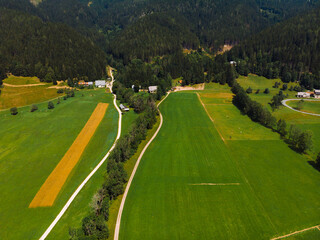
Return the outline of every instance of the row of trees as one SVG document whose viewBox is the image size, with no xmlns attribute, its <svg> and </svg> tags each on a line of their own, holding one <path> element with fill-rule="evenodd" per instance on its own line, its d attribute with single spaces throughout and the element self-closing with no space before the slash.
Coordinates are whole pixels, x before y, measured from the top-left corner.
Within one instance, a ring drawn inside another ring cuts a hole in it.
<svg viewBox="0 0 320 240">
<path fill-rule="evenodd" d="M 107 239 L 109 235 L 109 231 L 106 223 L 109 217 L 109 211 L 110 201 L 114 200 L 124 192 L 124 185 L 127 181 L 127 175 L 123 165 L 137 150 L 140 143 L 146 138 L 148 129 L 152 128 L 156 122 L 158 111 L 154 101 L 154 97 L 148 94 L 134 94 L 133 89 L 125 89 L 123 85 L 117 83 L 114 87 L 114 91 L 121 102 L 125 102 L 134 108 L 140 115 L 131 127 L 131 130 L 124 136 L 119 139 L 115 148 L 111 154 L 108 160 L 105 179 L 102 187 L 93 197 L 91 205 L 91 210 L 88 214 L 82 221 L 82 227 L 78 229 L 70 229 L 69 234 L 71 239 L 85 239 L 89 237 L 92 239 Z"/>
<path fill-rule="evenodd" d="M 263 105 L 253 100 L 249 97 L 245 91 L 239 84 L 235 82 L 231 90 L 235 95 L 232 101 L 235 106 L 244 114 L 248 115 L 252 120 L 259 123 L 264 126 L 273 130 L 279 133 L 284 140 L 295 150 L 299 152 L 303 153 L 312 148 L 312 132 L 308 131 L 303 131 L 294 125 L 291 125 L 288 130 L 287 127 L 286 121 L 281 119 L 277 121 L 277 120 L 270 112 L 267 108 L 263 107 Z M 281 90 L 276 96 L 274 96 L 271 102 L 271 106 L 274 108 L 278 107 L 284 97 Z"/>
</svg>

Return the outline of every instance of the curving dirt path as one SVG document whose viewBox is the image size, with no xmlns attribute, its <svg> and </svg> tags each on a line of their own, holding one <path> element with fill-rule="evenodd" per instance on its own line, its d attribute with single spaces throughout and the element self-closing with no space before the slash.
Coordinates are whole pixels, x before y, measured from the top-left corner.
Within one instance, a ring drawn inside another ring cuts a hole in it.
<svg viewBox="0 0 320 240">
<path fill-rule="evenodd" d="M 115 230 L 114 236 L 114 240 L 118 240 L 119 238 L 120 227 L 122 214 L 123 210 L 127 195 L 131 185 L 133 179 L 135 175 L 136 171 L 143 156 L 145 152 L 151 143 L 155 138 L 159 132 L 162 126 L 163 122 L 163 118 L 161 113 L 159 109 L 160 119 L 160 124 L 157 130 L 154 134 L 150 140 L 143 149 L 135 165 L 130 177 L 126 186 L 125 192 L 124 192 L 120 207 L 118 213 Z M 170 93 L 169 91 L 166 96 L 159 102 L 157 106 L 159 107 L 160 104 L 167 98 Z"/>
<path fill-rule="evenodd" d="M 312 113 L 305 112 L 295 109 L 294 108 L 289 106 L 287 103 L 289 101 L 300 101 L 301 99 L 286 99 L 281 102 L 281 103 L 286 107 L 292 110 L 300 113 L 314 116 L 319 116 L 320 118 L 320 114 Z M 320 100 L 319 100 L 303 99 L 305 101 L 319 101 L 320 103 Z"/>
<path fill-rule="evenodd" d="M 51 224 L 40 238 L 39 240 L 43 240 L 47 237 L 58 222 L 67 210 L 68 208 L 79 193 L 85 185 L 91 178 L 107 159 L 112 151 L 115 147 L 118 139 L 120 138 L 121 134 L 122 113 L 116 103 L 116 95 L 114 95 L 114 99 L 113 103 L 119 114 L 118 129 L 118 133 L 113 145 L 112 146 L 108 152 L 104 157 L 99 163 L 91 172 L 79 186 L 72 195 L 59 213 Z M 112 77 L 112 81 L 109 87 L 111 92 L 112 92 L 112 88 L 114 80 L 113 74 Z"/>
</svg>

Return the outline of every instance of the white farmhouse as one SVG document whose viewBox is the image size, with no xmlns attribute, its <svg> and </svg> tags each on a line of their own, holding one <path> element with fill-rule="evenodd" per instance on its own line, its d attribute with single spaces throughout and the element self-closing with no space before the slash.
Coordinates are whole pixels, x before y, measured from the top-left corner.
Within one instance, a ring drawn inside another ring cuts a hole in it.
<svg viewBox="0 0 320 240">
<path fill-rule="evenodd" d="M 314 92 L 314 97 L 316 98 L 320 98 L 320 90 L 315 89 Z"/>
<path fill-rule="evenodd" d="M 104 80 L 96 80 L 95 83 L 95 87 L 101 88 L 105 88 L 106 86 L 106 81 Z"/>
<path fill-rule="evenodd" d="M 150 93 L 156 93 L 157 91 L 157 86 L 149 86 L 148 90 L 149 90 Z"/>
<path fill-rule="evenodd" d="M 310 98 L 310 93 L 304 92 L 298 92 L 297 95 L 297 97 L 304 98 Z"/>
</svg>

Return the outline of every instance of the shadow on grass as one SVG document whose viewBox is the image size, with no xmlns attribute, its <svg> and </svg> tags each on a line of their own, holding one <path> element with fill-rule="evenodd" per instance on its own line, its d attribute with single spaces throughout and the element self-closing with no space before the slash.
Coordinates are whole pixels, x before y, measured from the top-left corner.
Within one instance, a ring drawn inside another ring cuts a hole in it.
<svg viewBox="0 0 320 240">
<path fill-rule="evenodd" d="M 314 168 L 320 172 L 320 164 L 318 164 L 314 161 L 308 161 L 309 164 Z"/>
</svg>

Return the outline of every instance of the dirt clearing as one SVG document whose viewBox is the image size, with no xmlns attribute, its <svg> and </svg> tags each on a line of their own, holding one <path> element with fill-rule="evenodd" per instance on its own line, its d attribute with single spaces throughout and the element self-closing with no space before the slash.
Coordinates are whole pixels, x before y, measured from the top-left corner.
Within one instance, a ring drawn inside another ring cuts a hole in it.
<svg viewBox="0 0 320 240">
<path fill-rule="evenodd" d="M 52 206 L 56 198 L 67 179 L 72 170 L 75 166 L 79 160 L 87 145 L 94 134 L 96 130 L 103 118 L 108 107 L 108 103 L 99 103 L 92 114 L 88 121 L 64 156 L 42 186 L 30 204 L 29 208 L 43 207 L 47 207 Z"/>
</svg>

